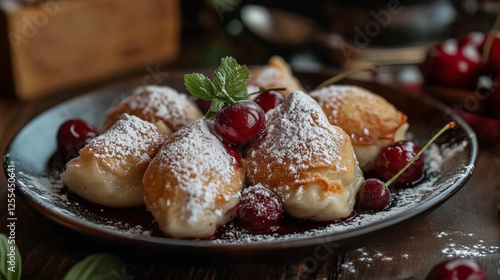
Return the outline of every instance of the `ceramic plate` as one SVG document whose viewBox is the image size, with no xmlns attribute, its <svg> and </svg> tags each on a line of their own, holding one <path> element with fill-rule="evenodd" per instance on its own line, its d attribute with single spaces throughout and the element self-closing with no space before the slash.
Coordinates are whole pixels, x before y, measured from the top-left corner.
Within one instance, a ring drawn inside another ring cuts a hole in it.
<svg viewBox="0 0 500 280">
<path fill-rule="evenodd" d="M 359 212 L 343 222 L 327 224 L 306 224 L 284 234 L 251 235 L 231 225 L 223 229 L 219 239 L 199 240 L 183 240 L 168 238 L 162 235 L 150 213 L 144 208 L 117 210 L 91 204 L 70 193 L 58 179 L 57 166 L 50 160 L 56 149 L 56 134 L 59 127 L 65 120 L 77 118 L 85 120 L 96 126 L 100 126 L 106 111 L 132 92 L 135 87 L 142 85 L 149 80 L 140 78 L 113 85 L 82 95 L 51 108 L 34 119 L 21 129 L 9 145 L 4 158 L 4 168 L 11 164 L 15 165 L 17 193 L 35 209 L 56 222 L 82 233 L 116 242 L 147 248 L 186 253 L 192 252 L 236 256 L 244 252 L 265 253 L 311 248 L 320 244 L 334 244 L 329 248 L 344 248 L 362 240 L 366 242 L 384 230 L 393 230 L 404 223 L 429 212 L 448 199 L 464 185 L 473 172 L 477 154 L 477 146 L 475 134 L 464 121 L 445 106 L 423 96 L 417 97 L 401 89 L 370 82 L 348 81 L 344 83 L 357 84 L 383 96 L 408 116 L 410 126 L 408 137 L 421 146 L 448 121 L 455 120 L 458 126 L 438 139 L 426 154 L 426 168 L 425 179 L 412 188 L 396 192 L 394 201 L 389 209 L 377 213 Z M 183 75 L 194 71 L 176 72 L 149 81 L 158 81 L 184 92 Z M 306 89 L 311 89 L 329 76 L 321 73 L 296 73 Z"/>
</svg>

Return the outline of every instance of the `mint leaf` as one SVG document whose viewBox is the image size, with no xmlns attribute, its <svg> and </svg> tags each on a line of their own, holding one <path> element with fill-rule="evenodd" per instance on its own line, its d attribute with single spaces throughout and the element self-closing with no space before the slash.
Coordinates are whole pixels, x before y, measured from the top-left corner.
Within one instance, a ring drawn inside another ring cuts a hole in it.
<svg viewBox="0 0 500 280">
<path fill-rule="evenodd" d="M 207 118 L 211 118 L 212 117 L 218 112 L 226 105 L 224 101 L 218 99 L 214 99 L 212 102 L 210 107 L 206 115 Z"/>
<path fill-rule="evenodd" d="M 191 94 L 196 97 L 203 100 L 212 101 L 211 107 L 210 108 L 206 115 L 207 119 L 211 117 L 225 106 L 240 100 L 245 100 L 249 97 L 246 88 L 246 84 L 249 78 L 250 70 L 245 66 L 239 65 L 234 58 L 230 57 L 221 58 L 221 64 L 214 72 L 213 82 L 205 76 L 199 73 L 187 74 L 184 77 L 186 87 Z"/>
<path fill-rule="evenodd" d="M 121 279 L 126 276 L 125 271 L 126 264 L 118 257 L 114 255 L 106 253 L 97 254 L 91 255 L 87 257 L 73 266 L 65 276 L 63 280 L 85 280 L 89 279 L 96 280 Z"/>
<path fill-rule="evenodd" d="M 202 74 L 198 73 L 191 74 L 186 74 L 184 77 L 186 87 L 191 94 L 196 97 L 201 99 L 210 101 L 216 98 L 213 85 L 209 78 L 208 78 Z"/>
<path fill-rule="evenodd" d="M 6 235 L 0 233 L 0 252 L 2 252 L 0 255 L 0 279 L 13 280 L 18 280 L 21 278 L 22 268 L 22 263 L 21 256 L 17 247 L 13 239 L 8 239 Z"/>
<path fill-rule="evenodd" d="M 249 78 L 250 70 L 245 66 L 239 65 L 235 59 L 231 57 L 226 57 L 221 59 L 221 65 L 215 70 L 213 82 L 215 90 L 215 94 L 222 99 L 230 99 L 229 97 L 236 101 L 241 100 L 247 99 L 247 95 L 246 84 Z"/>
</svg>

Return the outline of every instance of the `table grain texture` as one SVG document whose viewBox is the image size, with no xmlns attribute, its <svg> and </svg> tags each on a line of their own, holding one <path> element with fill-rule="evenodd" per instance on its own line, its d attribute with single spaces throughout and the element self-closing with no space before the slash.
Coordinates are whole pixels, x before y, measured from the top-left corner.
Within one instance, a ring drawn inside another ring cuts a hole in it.
<svg viewBox="0 0 500 280">
<path fill-rule="evenodd" d="M 158 253 L 139 252 L 126 246 L 119 246 L 78 233 L 52 222 L 23 202 L 19 196 L 16 200 L 16 214 L 18 218 L 16 230 L 16 240 L 23 262 L 23 279 L 62 279 L 72 266 L 90 254 L 108 252 L 119 255 L 128 265 L 115 279 L 423 279 L 432 267 L 439 262 L 454 257 L 464 257 L 476 260 L 485 268 L 490 279 L 500 279 L 500 220 L 498 212 L 498 194 L 494 190 L 500 188 L 500 145 L 480 147 L 478 164 L 472 178 L 459 192 L 433 212 L 403 227 L 398 227 L 375 239 L 370 244 L 364 244 L 341 253 L 292 256 L 283 261 L 278 257 L 271 261 L 253 260 L 241 262 L 215 258 L 195 256 L 179 258 L 175 256 Z M 0 150 L 3 154 L 9 142 L 23 125 L 40 113 L 54 105 L 71 97 L 70 94 L 50 97 L 27 103 L 6 97 L 0 97 Z M 7 183 L 5 175 L 0 175 L 0 233 L 7 234 Z"/>
</svg>

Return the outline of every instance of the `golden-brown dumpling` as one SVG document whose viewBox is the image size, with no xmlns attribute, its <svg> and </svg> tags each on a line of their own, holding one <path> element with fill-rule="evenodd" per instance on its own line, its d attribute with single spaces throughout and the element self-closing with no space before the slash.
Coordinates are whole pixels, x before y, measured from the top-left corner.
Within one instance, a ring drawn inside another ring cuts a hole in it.
<svg viewBox="0 0 500 280">
<path fill-rule="evenodd" d="M 357 161 L 348 135 L 340 128 L 330 124 L 320 107 L 313 99 L 303 92 L 293 92 L 282 105 L 268 112 L 267 119 L 267 134 L 250 147 L 245 159 L 247 166 L 247 178 L 250 185 L 261 184 L 266 186 L 276 193 L 282 201 L 284 209 L 294 217 L 322 221 L 326 221 L 344 218 L 350 215 L 355 203 L 355 196 L 364 178 Z"/>
<path fill-rule="evenodd" d="M 115 107 L 109 111 L 104 120 L 104 129 L 108 128 L 125 113 L 136 116 L 146 121 L 156 124 L 160 127 L 159 123 L 165 126 L 170 130 L 174 132 L 178 130 L 182 127 L 202 117 L 203 115 L 196 105 L 188 99 L 187 95 L 178 93 L 175 89 L 165 86 L 158 86 L 148 85 L 150 86 L 139 87 L 134 91 L 132 95 L 128 97 Z"/>
<path fill-rule="evenodd" d="M 367 171 L 373 168 L 373 164 L 381 149 L 396 141 L 404 140 L 406 131 L 408 127 L 406 116 L 383 98 L 365 89 L 356 86 L 332 85 L 311 92 L 310 94 L 318 103 L 322 108 L 331 124 L 341 127 L 350 137 L 359 163 L 362 170 Z"/>
<path fill-rule="evenodd" d="M 224 224 L 235 217 L 235 208 L 239 200 L 240 192 L 244 185 L 244 169 L 234 157 L 229 154 L 222 142 L 215 137 L 207 120 L 202 118 L 174 133 L 165 143 L 146 171 L 144 178 L 144 189 L 145 201 L 148 209 L 154 216 L 165 235 L 177 238 L 204 238 L 212 236 L 218 226 Z"/>
<path fill-rule="evenodd" d="M 247 85 L 247 89 L 249 93 L 259 91 L 260 87 L 267 88 L 285 88 L 287 90 L 281 91 L 286 98 L 291 92 L 299 90 L 304 91 L 299 81 L 294 77 L 290 67 L 281 56 L 273 56 L 268 60 L 268 65 L 259 67 L 251 72 Z"/>
<path fill-rule="evenodd" d="M 164 140 L 164 136 L 159 133 L 156 126 L 139 118 L 125 114 L 108 130 L 95 138 L 79 151 L 79 156 L 73 159 L 66 165 L 66 169 L 60 176 L 69 189 L 88 201 L 115 208 L 138 206 L 145 204 L 142 187 L 142 178 L 147 167 L 160 148 Z"/>
</svg>

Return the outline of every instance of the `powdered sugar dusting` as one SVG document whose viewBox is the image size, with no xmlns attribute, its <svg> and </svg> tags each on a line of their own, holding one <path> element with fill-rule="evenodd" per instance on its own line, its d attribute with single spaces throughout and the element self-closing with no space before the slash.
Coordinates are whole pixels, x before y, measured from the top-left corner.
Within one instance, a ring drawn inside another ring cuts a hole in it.
<svg viewBox="0 0 500 280">
<path fill-rule="evenodd" d="M 288 98 L 279 108 L 271 111 L 266 116 L 267 120 L 267 134 L 264 140 L 260 144 L 259 149 L 250 151 L 252 157 L 256 155 L 259 151 L 266 151 L 266 156 L 272 158 L 271 165 L 282 165 L 287 162 L 290 167 L 289 174 L 298 178 L 298 174 L 308 169 L 308 165 L 314 158 L 315 164 L 333 166 L 337 163 L 341 162 L 339 151 L 343 142 L 347 136 L 330 124 L 318 104 L 309 96 L 301 92 L 294 92 Z M 254 169 L 254 173 L 258 172 L 258 167 L 257 162 L 253 161 L 248 164 L 248 169 Z M 339 165 L 335 168 L 340 171 L 346 168 L 343 166 Z M 277 170 L 269 166 L 270 169 Z"/>
<path fill-rule="evenodd" d="M 447 239 L 448 241 L 445 247 L 441 249 L 441 252 L 449 258 L 470 258 L 483 257 L 489 254 L 496 254 L 500 253 L 499 246 L 485 244 L 485 241 L 477 238 L 474 234 L 470 233 L 466 233 L 458 231 L 452 231 L 448 232 L 440 232 L 435 234 L 436 237 L 440 239 Z M 456 243 L 454 239 L 459 237 L 461 242 L 460 244 Z"/>
<path fill-rule="evenodd" d="M 272 234 L 262 235 L 249 234 L 248 232 L 237 230 L 232 230 L 232 225 L 228 225 L 228 231 L 222 239 L 214 240 L 215 243 L 254 243 L 280 241 L 314 237 L 350 231 L 360 227 L 365 227 L 396 216 L 417 205 L 427 198 L 446 188 L 455 181 L 463 176 L 463 171 L 459 172 L 453 176 L 444 180 L 439 175 L 442 170 L 443 165 L 449 160 L 453 160 L 452 155 L 466 146 L 467 142 L 461 142 L 451 146 L 445 144 L 442 148 L 434 144 L 427 150 L 424 153 L 426 160 L 426 179 L 414 187 L 400 190 L 393 192 L 393 200 L 391 205 L 388 209 L 378 212 L 359 213 L 348 220 L 332 224 L 303 232 L 284 235 Z M 437 160 L 440 164 L 434 164 L 433 160 Z M 465 166 L 465 169 L 474 168 Z"/>
<path fill-rule="evenodd" d="M 193 107 L 192 103 L 185 94 L 181 94 L 174 89 L 166 86 L 159 86 L 149 85 L 144 87 L 140 87 L 135 90 L 132 96 L 123 102 L 129 102 L 129 105 L 132 110 L 141 110 L 144 115 L 154 116 L 155 117 L 150 119 L 159 119 L 157 118 L 168 120 L 173 125 L 172 129 L 177 130 L 189 122 L 186 108 L 190 108 Z"/>
<path fill-rule="evenodd" d="M 124 114 L 121 119 L 114 124 L 112 128 L 92 140 L 84 149 L 98 158 L 107 159 L 112 158 L 114 165 L 106 160 L 102 161 L 111 168 L 122 167 L 127 167 L 129 158 L 132 157 L 137 164 L 145 163 L 150 161 L 149 151 L 152 143 L 160 143 L 162 139 L 161 135 L 156 131 L 156 127 L 152 124 L 142 120 L 135 116 Z"/>
<path fill-rule="evenodd" d="M 184 190 L 190 198 L 183 208 L 189 223 L 195 223 L 204 217 L 205 209 L 210 209 L 215 208 L 214 206 L 217 195 L 225 193 L 222 186 L 231 184 L 232 180 L 236 175 L 234 165 L 237 164 L 235 159 L 227 153 L 223 145 L 214 135 L 211 131 L 207 123 L 206 119 L 200 119 L 175 133 L 172 137 L 173 141 L 168 141 L 154 160 L 160 163 L 161 169 L 168 169 L 176 179 L 178 186 Z M 198 176 L 201 174 L 217 174 L 218 181 L 206 181 L 207 176 Z M 228 201 L 231 197 L 223 197 Z M 201 150 L 203 154 L 199 154 Z"/>
</svg>

